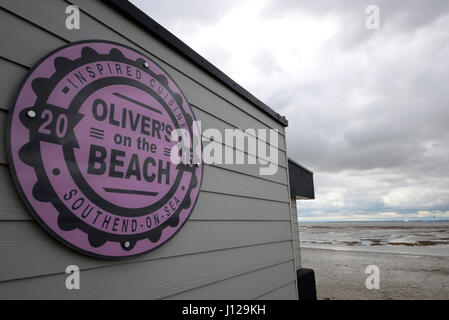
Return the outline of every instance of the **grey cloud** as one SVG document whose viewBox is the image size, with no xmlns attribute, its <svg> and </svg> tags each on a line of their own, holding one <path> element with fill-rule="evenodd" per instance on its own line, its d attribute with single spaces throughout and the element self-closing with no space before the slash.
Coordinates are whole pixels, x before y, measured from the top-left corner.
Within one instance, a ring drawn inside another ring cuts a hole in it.
<svg viewBox="0 0 449 320">
<path fill-rule="evenodd" d="M 336 15 L 342 19 L 359 20 L 363 21 L 364 25 L 366 15 L 365 10 L 369 5 L 375 5 L 379 7 L 382 20 L 387 25 L 393 25 L 397 28 L 403 28 L 409 31 L 413 29 L 430 23 L 439 17 L 449 12 L 449 2 L 445 0 L 432 0 L 428 1 L 416 0 L 399 1 L 391 0 L 324 0 L 308 1 L 286 0 L 272 0 L 271 4 L 265 9 L 265 14 L 270 15 L 280 15 L 292 12 L 292 10 L 301 10 L 322 18 L 328 15 Z"/>
<path fill-rule="evenodd" d="M 264 69 L 267 75 L 267 76 L 271 76 L 274 72 L 281 72 L 281 69 L 278 64 L 276 59 L 275 54 L 272 49 L 265 47 L 261 47 L 257 52 L 253 59 L 254 64 L 259 66 Z"/>
<path fill-rule="evenodd" d="M 309 85 L 294 82 L 276 92 L 269 100 L 283 109 L 292 124 L 288 131 L 289 135 L 295 136 L 295 146 L 289 146 L 290 154 L 304 160 L 306 165 L 325 171 L 338 171 L 353 168 L 363 170 L 375 168 L 399 167 L 430 159 L 424 156 L 424 144 L 428 141 L 442 142 L 448 140 L 449 98 L 447 91 L 449 68 L 447 56 L 449 41 L 444 45 L 431 52 L 418 51 L 412 52 L 400 47 L 387 55 L 400 56 L 394 59 L 389 56 L 376 58 L 368 67 L 360 67 L 347 63 L 344 77 L 330 65 L 318 66 L 310 73 L 320 73 L 326 70 L 328 77 L 320 82 Z M 353 99 L 355 91 L 362 96 L 372 96 L 376 99 L 369 104 L 361 105 Z M 409 61 L 401 56 L 404 52 L 413 58 Z M 291 97 L 289 104 L 282 97 Z M 359 78 L 357 74 L 364 74 L 366 79 Z M 377 47 L 382 51 L 382 42 Z"/>
<path fill-rule="evenodd" d="M 231 59 L 231 55 L 230 55 L 229 51 L 226 50 L 226 48 L 218 44 L 209 44 L 206 46 L 201 46 L 198 48 L 199 52 L 207 52 L 207 59 L 208 59 L 213 62 L 216 67 L 222 70 L 226 70 L 227 69 Z"/>
<path fill-rule="evenodd" d="M 428 24 L 449 13 L 449 1 L 445 0 L 432 0 L 428 1 L 416 0 L 399 1 L 385 0 L 320 0 L 314 1 L 280 0 L 272 0 L 270 5 L 264 11 L 264 16 L 280 16 L 294 12 L 306 12 L 314 16 L 318 19 L 323 19 L 327 17 L 337 17 L 340 21 L 341 31 L 339 35 L 338 44 L 347 49 L 351 49 L 356 45 L 366 41 L 376 34 L 364 27 L 367 16 L 365 9 L 370 5 L 375 5 L 379 7 L 380 12 L 381 30 L 386 29 L 398 32 L 403 31 L 410 32 Z"/>
</svg>

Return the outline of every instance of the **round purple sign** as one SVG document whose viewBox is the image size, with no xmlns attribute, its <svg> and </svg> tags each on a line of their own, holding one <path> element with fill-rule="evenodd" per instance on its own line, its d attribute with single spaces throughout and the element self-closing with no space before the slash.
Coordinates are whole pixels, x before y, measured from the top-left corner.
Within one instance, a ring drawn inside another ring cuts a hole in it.
<svg viewBox="0 0 449 320">
<path fill-rule="evenodd" d="M 192 109 L 176 83 L 152 60 L 131 48 L 109 41 L 85 41 L 70 44 L 54 51 L 40 61 L 31 69 L 17 97 L 9 118 L 9 158 L 13 177 L 20 194 L 35 218 L 45 229 L 64 243 L 81 252 L 103 258 L 117 258 L 133 256 L 156 248 L 168 241 L 183 225 L 189 217 L 198 198 L 203 170 L 202 163 L 191 164 L 172 161 L 182 153 L 176 147 L 180 140 L 173 138 L 178 130 L 187 132 L 192 142 L 187 147 L 201 159 L 201 136 Z"/>
</svg>

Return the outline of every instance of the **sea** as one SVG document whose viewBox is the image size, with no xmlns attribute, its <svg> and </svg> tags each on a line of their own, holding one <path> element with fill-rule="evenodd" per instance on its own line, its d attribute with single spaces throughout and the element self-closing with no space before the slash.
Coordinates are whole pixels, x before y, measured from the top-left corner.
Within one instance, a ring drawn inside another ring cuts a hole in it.
<svg viewBox="0 0 449 320">
<path fill-rule="evenodd" d="M 299 235 L 301 248 L 308 248 L 353 251 L 362 251 L 386 253 L 392 253 L 449 257 L 449 221 L 398 221 L 354 222 L 322 222 L 316 223 L 299 221 Z"/>
</svg>

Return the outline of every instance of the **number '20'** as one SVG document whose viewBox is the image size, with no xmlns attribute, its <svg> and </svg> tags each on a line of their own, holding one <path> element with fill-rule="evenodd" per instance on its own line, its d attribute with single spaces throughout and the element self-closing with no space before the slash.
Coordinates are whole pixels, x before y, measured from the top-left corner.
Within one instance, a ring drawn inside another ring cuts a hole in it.
<svg viewBox="0 0 449 320">
<path fill-rule="evenodd" d="M 44 120 L 44 121 L 39 128 L 38 132 L 44 134 L 48 135 L 52 134 L 50 127 L 53 123 L 54 118 L 53 113 L 53 112 L 48 109 L 45 109 L 41 114 L 41 119 Z M 55 133 L 57 137 L 62 138 L 66 135 L 68 127 L 68 122 L 67 115 L 63 114 L 59 114 L 56 118 L 54 127 Z"/>
</svg>

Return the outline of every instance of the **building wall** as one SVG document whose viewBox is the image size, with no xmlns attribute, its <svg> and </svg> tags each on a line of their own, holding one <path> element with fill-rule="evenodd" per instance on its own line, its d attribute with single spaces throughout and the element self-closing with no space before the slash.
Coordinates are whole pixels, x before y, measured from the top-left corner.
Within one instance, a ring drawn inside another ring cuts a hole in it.
<svg viewBox="0 0 449 320">
<path fill-rule="evenodd" d="M 275 176 L 259 176 L 257 166 L 205 165 L 201 192 L 196 206 L 189 220 L 178 234 L 159 249 L 132 259 L 117 261 L 100 260 L 79 254 L 58 242 L 43 230 L 33 219 L 19 199 L 11 180 L 5 152 L 5 129 L 0 132 L 0 298 L 123 298 L 156 299 L 196 298 L 297 299 L 295 254 L 288 186 L 284 128 L 273 119 L 158 40 L 123 14 L 102 1 L 84 0 L 74 1 L 52 0 L 0 0 L 0 127 L 5 128 L 9 107 L 13 104 L 14 95 L 29 68 L 47 53 L 69 42 L 88 39 L 102 39 L 115 41 L 133 47 L 149 56 L 167 71 L 182 89 L 204 129 L 217 128 L 224 132 L 224 128 L 274 128 L 280 131 L 279 151 L 279 170 Z M 67 30 L 65 26 L 65 7 L 71 3 L 81 7 L 81 30 Z M 74 264 L 81 268 L 81 289 L 68 291 L 65 287 L 65 267 Z"/>
</svg>

